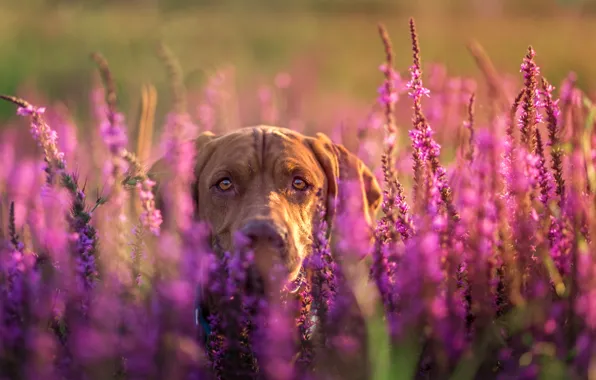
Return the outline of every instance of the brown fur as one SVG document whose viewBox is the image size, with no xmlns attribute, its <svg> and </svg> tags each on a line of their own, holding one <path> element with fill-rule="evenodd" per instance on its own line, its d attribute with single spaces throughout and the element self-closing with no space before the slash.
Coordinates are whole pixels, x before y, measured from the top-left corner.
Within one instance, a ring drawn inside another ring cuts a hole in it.
<svg viewBox="0 0 596 380">
<path fill-rule="evenodd" d="M 259 219 L 287 232 L 284 236 L 283 254 L 265 243 L 255 253 L 257 268 L 263 277 L 267 276 L 276 261 L 284 264 L 288 274 L 288 281 L 296 278 L 304 260 L 312 251 L 313 222 L 316 218 L 317 190 L 321 189 L 330 201 L 327 208 L 327 220 L 332 223 L 338 210 L 342 210 L 344 199 L 342 185 L 348 181 L 356 182 L 362 196 L 361 211 L 368 227 L 372 227 L 372 221 L 380 206 L 381 190 L 372 172 L 354 155 L 342 146 L 334 143 L 324 134 L 309 137 L 288 129 L 266 126 L 256 126 L 237 130 L 222 136 L 216 136 L 209 132 L 201 134 L 195 141 L 197 151 L 195 177 L 196 181 L 191 190 L 197 206 L 196 215 L 199 220 L 208 222 L 221 249 L 231 251 L 234 247 L 234 235 L 250 222 Z M 366 366 L 353 361 L 350 365 L 363 368 L 354 370 L 349 376 L 345 372 L 341 378 L 362 378 Z M 222 192 L 215 186 L 222 178 L 230 178 L 234 187 L 233 191 Z M 297 191 L 291 187 L 296 175 L 305 180 L 310 187 L 304 191 Z M 362 339 L 366 340 L 362 316 L 357 318 Z M 346 310 L 346 317 L 359 313 L 356 300 L 354 300 L 354 313 Z M 357 354 L 360 358 L 367 356 L 364 350 Z"/>
</svg>

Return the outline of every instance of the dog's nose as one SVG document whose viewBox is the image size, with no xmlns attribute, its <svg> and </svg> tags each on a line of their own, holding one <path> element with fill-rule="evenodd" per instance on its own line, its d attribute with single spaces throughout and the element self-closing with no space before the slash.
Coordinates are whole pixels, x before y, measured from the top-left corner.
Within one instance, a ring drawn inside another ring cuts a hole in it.
<svg viewBox="0 0 596 380">
<path fill-rule="evenodd" d="M 252 220 L 245 224 L 241 231 L 252 243 L 265 242 L 280 248 L 284 246 L 287 236 L 287 231 L 282 227 L 277 225 L 271 221 L 265 220 Z"/>
</svg>

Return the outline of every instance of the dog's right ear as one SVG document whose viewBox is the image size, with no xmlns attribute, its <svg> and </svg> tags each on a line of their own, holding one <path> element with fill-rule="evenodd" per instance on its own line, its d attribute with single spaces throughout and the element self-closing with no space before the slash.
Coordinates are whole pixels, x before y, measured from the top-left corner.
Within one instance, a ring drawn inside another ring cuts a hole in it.
<svg viewBox="0 0 596 380">
<path fill-rule="evenodd" d="M 195 214 L 198 210 L 198 188 L 197 183 L 201 172 L 212 153 L 214 149 L 214 145 L 208 144 L 217 137 L 211 132 L 207 131 L 202 133 L 196 139 L 189 141 L 183 143 L 185 144 L 193 144 L 195 149 L 195 163 L 193 166 L 193 179 L 189 190 L 192 197 L 195 209 Z M 153 164 L 147 173 L 148 177 L 156 183 L 154 187 L 154 193 L 155 205 L 161 212 L 164 224 L 167 225 L 167 211 L 164 206 L 165 202 L 164 184 L 168 181 L 172 179 L 172 173 L 166 158 L 162 157 Z"/>
<path fill-rule="evenodd" d="M 356 199 L 347 195 L 351 185 L 353 195 L 360 198 L 361 213 L 368 226 L 372 227 L 375 215 L 379 210 L 382 199 L 382 193 L 379 183 L 372 172 L 357 156 L 350 152 L 342 145 L 333 143 L 329 136 L 318 132 L 314 138 L 307 138 L 307 142 L 319 162 L 327 177 L 329 203 L 327 213 L 328 220 L 332 221 L 338 212 L 342 212 L 349 208 L 348 204 Z"/>
</svg>

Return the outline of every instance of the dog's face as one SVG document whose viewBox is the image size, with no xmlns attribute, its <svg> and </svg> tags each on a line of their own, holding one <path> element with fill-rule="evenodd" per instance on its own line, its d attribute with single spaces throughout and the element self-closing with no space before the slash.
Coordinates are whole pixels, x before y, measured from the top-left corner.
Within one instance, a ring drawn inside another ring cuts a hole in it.
<svg viewBox="0 0 596 380">
<path fill-rule="evenodd" d="M 379 206 L 381 197 L 379 185 L 373 175 L 357 158 L 342 147 L 334 144 L 326 136 L 308 137 L 288 129 L 261 126 L 250 128 L 244 128 L 222 136 L 205 133 L 199 137 L 196 144 L 198 152 L 195 174 L 196 180 L 191 190 L 197 206 L 196 216 L 210 225 L 214 241 L 220 250 L 231 251 L 235 249 L 236 235 L 245 236 L 244 244 L 249 244 L 253 251 L 257 269 L 262 278 L 266 278 L 276 263 L 282 264 L 287 272 L 287 280 L 295 280 L 305 258 L 311 253 L 314 221 L 320 216 L 315 214 L 318 198 L 317 191 L 333 199 L 341 196 L 340 181 L 342 174 L 359 186 L 362 194 L 363 217 L 370 223 L 372 216 Z M 333 211 L 328 209 L 327 219 L 333 219 Z"/>
<path fill-rule="evenodd" d="M 199 218 L 209 222 L 216 240 L 223 250 L 234 250 L 234 238 L 238 233 L 247 238 L 255 253 L 256 266 L 260 273 L 267 273 L 276 261 L 284 265 L 290 278 L 296 278 L 304 258 L 310 253 L 313 221 L 317 202 L 317 189 L 322 188 L 325 192 L 327 187 L 325 174 L 312 151 L 296 134 L 270 129 L 245 129 L 214 139 L 208 143 L 213 151 L 206 161 L 196 184 L 199 208 Z"/>
</svg>

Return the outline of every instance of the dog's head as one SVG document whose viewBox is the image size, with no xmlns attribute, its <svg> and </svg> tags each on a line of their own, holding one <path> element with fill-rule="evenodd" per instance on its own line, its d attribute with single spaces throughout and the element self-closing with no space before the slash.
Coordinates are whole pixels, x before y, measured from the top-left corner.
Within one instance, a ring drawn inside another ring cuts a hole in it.
<svg viewBox="0 0 596 380">
<path fill-rule="evenodd" d="M 204 132 L 196 141 L 197 153 L 195 171 L 195 181 L 191 190 L 195 202 L 197 218 L 210 224 L 215 244 L 222 250 L 230 251 L 235 248 L 235 236 L 239 233 L 247 238 L 255 253 L 255 263 L 260 276 L 265 278 L 276 262 L 282 263 L 288 273 L 288 280 L 295 280 L 304 260 L 311 252 L 314 223 L 316 219 L 317 193 L 319 189 L 330 200 L 326 218 L 331 221 L 334 217 L 336 200 L 342 198 L 342 184 L 347 180 L 355 183 L 362 199 L 361 206 L 362 215 L 370 226 L 374 214 L 380 206 L 381 194 L 379 184 L 369 169 L 354 155 L 321 133 L 312 138 L 284 128 L 258 126 L 239 130 L 220 136 Z"/>
</svg>

